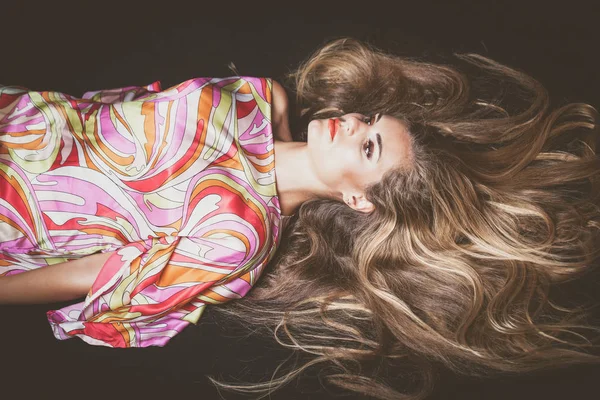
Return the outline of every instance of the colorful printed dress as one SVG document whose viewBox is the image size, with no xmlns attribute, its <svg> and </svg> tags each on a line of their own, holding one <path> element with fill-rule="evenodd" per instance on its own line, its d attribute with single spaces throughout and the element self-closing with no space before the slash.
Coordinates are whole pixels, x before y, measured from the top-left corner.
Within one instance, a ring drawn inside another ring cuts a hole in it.
<svg viewBox="0 0 600 400">
<path fill-rule="evenodd" d="M 83 302 L 47 313 L 49 321 L 58 340 L 77 336 L 90 344 L 117 347 L 163 346 L 189 323 L 196 323 L 206 306 L 245 296 L 274 254 L 279 238 L 281 215 L 276 189 L 271 112 L 271 78 L 232 77 L 193 79 L 162 91 L 158 82 L 145 87 L 134 87 L 86 93 L 81 99 L 58 92 L 32 92 L 20 87 L 0 87 L 0 275 L 11 275 L 100 252 L 117 251 L 108 259 Z"/>
</svg>

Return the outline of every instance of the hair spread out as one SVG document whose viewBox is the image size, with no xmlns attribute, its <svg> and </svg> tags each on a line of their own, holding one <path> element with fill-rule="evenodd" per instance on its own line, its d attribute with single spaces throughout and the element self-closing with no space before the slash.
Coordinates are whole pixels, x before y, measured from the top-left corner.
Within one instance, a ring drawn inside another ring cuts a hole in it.
<svg viewBox="0 0 600 400">
<path fill-rule="evenodd" d="M 600 158 L 595 154 L 599 135 L 596 110 L 590 105 L 577 103 L 552 108 L 545 87 L 528 75 L 477 54 L 457 55 L 452 67 L 393 56 L 354 39 L 338 39 L 322 47 L 292 74 L 302 118 L 327 118 L 353 112 L 367 114 L 381 113 L 403 120 L 409 128 L 414 158 L 410 169 L 391 171 L 365 192 L 376 209 L 369 214 L 358 213 L 335 199 L 316 199 L 304 203 L 290 221 L 276 255 L 264 276 L 246 298 L 218 308 L 220 312 L 254 327 L 268 329 L 278 342 L 303 357 L 300 366 L 280 367 L 271 381 L 244 385 L 212 381 L 220 387 L 266 395 L 310 368 L 320 368 L 332 385 L 381 399 L 422 399 L 432 392 L 436 372 L 440 367 L 471 376 L 524 372 L 572 364 L 598 362 L 598 324 L 590 323 L 594 304 L 553 296 L 563 285 L 595 270 L 600 250 Z"/>
</svg>

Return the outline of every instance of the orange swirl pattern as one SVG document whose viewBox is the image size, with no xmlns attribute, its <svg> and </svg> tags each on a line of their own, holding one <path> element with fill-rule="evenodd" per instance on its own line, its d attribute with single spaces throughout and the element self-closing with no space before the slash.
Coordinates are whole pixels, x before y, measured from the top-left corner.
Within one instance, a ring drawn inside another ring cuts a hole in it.
<svg viewBox="0 0 600 400">
<path fill-rule="evenodd" d="M 216 304 L 244 296 L 256 281 L 278 245 L 281 215 L 276 189 L 271 114 L 272 81 L 265 77 L 194 78 L 165 90 L 157 82 L 145 87 L 131 87 L 86 93 L 80 99 L 60 92 L 34 92 L 18 87 L 0 86 L 0 275 L 10 275 L 100 252 L 113 251 L 83 302 L 47 313 L 56 338 L 64 339 L 76 336 L 91 344 L 118 347 L 162 346 L 188 324 L 197 322 L 206 304 Z"/>
</svg>

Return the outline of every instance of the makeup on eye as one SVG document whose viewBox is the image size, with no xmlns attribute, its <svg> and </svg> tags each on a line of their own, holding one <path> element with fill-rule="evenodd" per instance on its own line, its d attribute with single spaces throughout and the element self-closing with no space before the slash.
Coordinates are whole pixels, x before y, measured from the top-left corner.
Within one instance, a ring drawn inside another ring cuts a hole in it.
<svg viewBox="0 0 600 400">
<path fill-rule="evenodd" d="M 367 141 L 363 145 L 363 149 L 369 161 L 372 157 L 374 148 L 374 144 L 371 139 L 367 139 Z M 377 113 L 377 114 L 369 116 L 363 117 L 363 122 L 367 123 L 370 126 L 372 126 L 379 121 L 382 115 L 381 113 Z M 379 150 L 378 154 L 377 163 L 380 160 L 382 151 L 382 141 L 380 133 L 376 133 L 377 142 Z"/>
<path fill-rule="evenodd" d="M 363 145 L 363 150 L 366 150 L 365 154 L 369 160 L 372 158 L 373 149 L 374 145 L 373 146 L 373 141 L 369 139 L 367 139 L 367 140 Z"/>
<path fill-rule="evenodd" d="M 378 122 L 382 115 L 381 113 L 378 113 L 370 116 L 366 116 L 363 118 L 363 122 L 364 122 L 371 126 Z"/>
</svg>

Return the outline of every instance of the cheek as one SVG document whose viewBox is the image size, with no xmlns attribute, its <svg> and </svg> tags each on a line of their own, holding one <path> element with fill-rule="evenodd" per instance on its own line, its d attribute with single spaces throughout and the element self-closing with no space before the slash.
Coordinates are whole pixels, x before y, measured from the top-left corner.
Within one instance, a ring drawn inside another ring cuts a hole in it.
<svg viewBox="0 0 600 400">
<path fill-rule="evenodd" d="M 341 172 L 341 175 L 340 179 L 344 181 L 346 185 L 363 191 L 368 186 L 381 180 L 381 174 L 369 165 L 358 160 L 354 165 L 346 164 Z"/>
<path fill-rule="evenodd" d="M 355 149 L 345 149 L 345 151 L 335 155 L 335 166 L 337 174 L 337 178 L 344 187 L 360 188 L 364 187 L 369 178 L 369 173 L 366 168 L 367 166 L 363 163 Z"/>
<path fill-rule="evenodd" d="M 342 169 L 341 171 L 339 160 L 331 154 L 326 155 L 322 155 L 318 161 L 317 159 L 317 164 L 318 172 L 324 182 L 331 186 L 341 179 L 342 175 Z"/>
<path fill-rule="evenodd" d="M 361 170 L 352 166 L 348 166 L 343 169 L 341 176 L 341 180 L 346 183 L 346 185 L 356 188 L 361 188 L 365 186 L 365 175 L 364 170 Z"/>
<path fill-rule="evenodd" d="M 364 172 L 360 167 L 356 160 L 348 157 L 347 154 L 336 154 L 335 157 L 331 157 L 328 161 L 329 173 L 330 180 L 332 185 L 339 189 L 358 188 L 363 188 Z"/>
<path fill-rule="evenodd" d="M 312 160 L 315 172 L 318 177 L 318 179 L 331 189 L 338 189 L 344 178 L 347 173 L 344 163 L 344 158 L 342 157 L 334 151 L 325 151 L 321 148 L 316 148 L 312 155 Z"/>
</svg>

